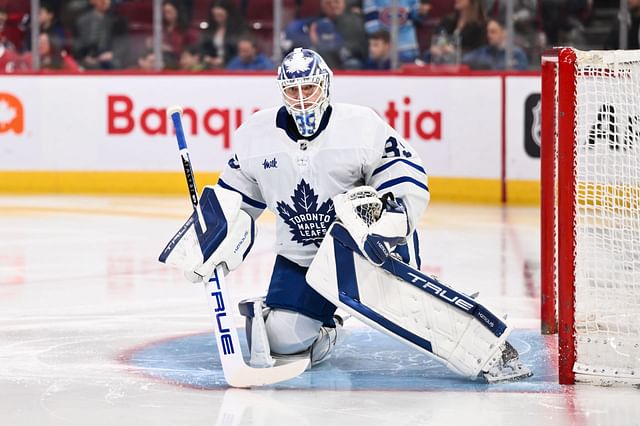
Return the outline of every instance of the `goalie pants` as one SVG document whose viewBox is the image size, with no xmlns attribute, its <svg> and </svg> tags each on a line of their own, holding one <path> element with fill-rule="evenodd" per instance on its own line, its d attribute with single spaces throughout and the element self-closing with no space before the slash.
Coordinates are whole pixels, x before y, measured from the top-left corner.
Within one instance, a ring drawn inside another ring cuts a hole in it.
<svg viewBox="0 0 640 426">
<path fill-rule="evenodd" d="M 273 270 L 266 298 L 266 305 L 273 309 L 282 309 L 300 313 L 311 318 L 322 322 L 323 325 L 329 327 L 335 327 L 333 317 L 336 307 L 320 295 L 308 285 L 305 278 L 308 268 L 300 266 L 282 256 L 278 255 Z"/>
</svg>

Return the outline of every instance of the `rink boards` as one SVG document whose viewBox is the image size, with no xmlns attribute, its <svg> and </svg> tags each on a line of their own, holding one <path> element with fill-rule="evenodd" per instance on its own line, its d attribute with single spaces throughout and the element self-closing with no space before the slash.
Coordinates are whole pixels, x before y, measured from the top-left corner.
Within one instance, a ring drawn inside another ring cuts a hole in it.
<svg viewBox="0 0 640 426">
<path fill-rule="evenodd" d="M 171 126 L 165 116 L 166 108 L 177 103 L 185 109 L 184 123 L 195 169 L 209 174 L 207 181 L 213 181 L 229 159 L 235 146 L 233 131 L 255 111 L 279 105 L 280 97 L 273 76 L 262 74 L 240 75 L 163 75 L 110 74 L 106 75 L 6 75 L 0 84 L 0 192 L 131 193 L 182 193 L 180 166 L 176 156 Z M 369 105 L 417 149 L 424 161 L 434 199 L 498 202 L 505 198 L 513 202 L 535 203 L 538 199 L 539 149 L 539 75 L 488 74 L 412 75 L 339 74 L 335 79 L 332 92 L 333 101 Z"/>
</svg>

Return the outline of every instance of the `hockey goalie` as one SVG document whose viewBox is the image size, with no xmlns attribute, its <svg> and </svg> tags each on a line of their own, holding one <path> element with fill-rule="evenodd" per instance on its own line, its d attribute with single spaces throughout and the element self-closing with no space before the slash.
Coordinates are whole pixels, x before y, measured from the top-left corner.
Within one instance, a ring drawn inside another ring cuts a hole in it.
<svg viewBox="0 0 640 426">
<path fill-rule="evenodd" d="M 526 378 L 532 375 L 532 371 L 520 362 L 517 351 L 506 340 L 513 328 L 506 321 L 471 297 L 459 292 L 403 262 L 395 247 L 407 243 L 401 238 L 390 236 L 404 234 L 388 226 L 396 221 L 393 215 L 402 215 L 402 207 L 389 192 L 381 198 L 372 187 L 358 187 L 333 198 L 337 219 L 330 227 L 306 274 L 306 279 L 311 287 L 330 302 L 361 321 L 444 364 L 453 371 L 472 380 L 481 378 L 490 383 Z M 224 272 L 238 268 L 249 251 L 256 235 L 252 218 L 240 208 L 241 198 L 237 193 L 217 187 L 209 187 L 204 189 L 201 204 L 210 234 L 202 233 L 193 215 L 168 245 L 160 260 L 181 267 L 192 281 L 197 281 L 208 274 L 218 265 L 224 265 Z M 287 353 L 271 349 L 282 345 L 281 340 L 291 339 L 278 334 L 285 331 L 281 325 L 268 328 L 264 324 L 272 310 L 264 304 L 264 298 L 258 297 L 240 303 L 240 311 L 246 318 L 246 332 L 251 354 L 251 365 L 258 371 L 308 358 L 307 366 L 317 364 L 329 358 L 336 345 L 343 339 L 342 317 L 334 314 L 335 325 L 319 327 L 320 331 L 310 342 L 301 342 L 301 350 Z M 387 251 L 389 255 L 382 264 L 376 265 L 375 250 Z M 284 310 L 291 328 L 296 329 L 295 314 Z M 379 236 L 377 248 L 371 248 L 371 235 Z"/>
<path fill-rule="evenodd" d="M 221 360 L 232 357 L 243 378 L 234 382 L 246 385 L 273 381 L 259 378 L 287 364 L 313 365 L 328 359 L 343 335 L 343 319 L 335 308 L 341 308 L 360 320 L 441 361 L 456 372 L 474 380 L 480 376 L 491 382 L 526 377 L 532 373 L 519 362 L 517 352 L 506 340 L 511 330 L 506 321 L 473 299 L 419 272 L 418 238 L 416 227 L 430 200 L 426 171 L 417 152 L 402 136 L 369 107 L 331 102 L 332 72 L 320 55 L 312 50 L 297 48 L 284 58 L 276 79 L 282 94 L 282 105 L 256 112 L 234 132 L 234 151 L 215 186 L 205 188 L 199 200 L 196 193 L 191 193 L 195 213 L 164 249 L 160 261 L 183 268 L 191 279 L 214 287 L 207 291 L 221 341 L 234 332 L 227 315 L 228 297 L 224 295 L 224 273 L 238 268 L 250 249 L 255 233 L 254 221 L 268 208 L 276 216 L 276 257 L 266 296 L 240 302 L 251 352 L 250 367 L 243 367 L 233 338 L 224 342 Z M 180 141 L 184 164 L 189 163 L 184 141 Z"/>
</svg>

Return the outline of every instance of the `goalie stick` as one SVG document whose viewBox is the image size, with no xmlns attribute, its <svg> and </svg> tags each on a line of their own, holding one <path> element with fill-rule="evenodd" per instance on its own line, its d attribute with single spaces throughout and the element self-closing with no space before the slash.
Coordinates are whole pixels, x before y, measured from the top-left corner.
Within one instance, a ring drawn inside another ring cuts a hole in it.
<svg viewBox="0 0 640 426">
<path fill-rule="evenodd" d="M 211 276 L 203 277 L 203 281 L 209 310 L 214 320 L 214 329 L 218 351 L 225 379 L 231 387 L 247 387 L 271 384 L 291 379 L 303 373 L 308 367 L 310 360 L 304 359 L 268 368 L 254 368 L 247 365 L 244 360 L 239 341 L 237 330 L 233 322 L 232 313 L 228 309 L 230 301 L 226 287 L 224 273 L 224 266 L 221 264 L 216 266 Z M 174 106 L 167 110 L 167 114 L 171 119 L 174 125 L 176 137 L 192 204 L 199 222 L 202 232 L 206 232 L 206 226 L 199 202 L 197 189 L 182 124 L 182 107 Z"/>
</svg>

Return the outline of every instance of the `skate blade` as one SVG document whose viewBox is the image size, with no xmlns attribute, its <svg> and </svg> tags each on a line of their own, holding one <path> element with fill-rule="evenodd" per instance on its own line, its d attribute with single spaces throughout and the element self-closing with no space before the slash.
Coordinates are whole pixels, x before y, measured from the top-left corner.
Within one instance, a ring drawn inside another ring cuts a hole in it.
<svg viewBox="0 0 640 426">
<path fill-rule="evenodd" d="M 533 371 L 525 367 L 523 367 L 515 371 L 504 374 L 495 375 L 491 375 L 488 373 L 484 373 L 483 377 L 487 382 L 489 384 L 512 382 L 519 381 L 533 376 Z"/>
</svg>

